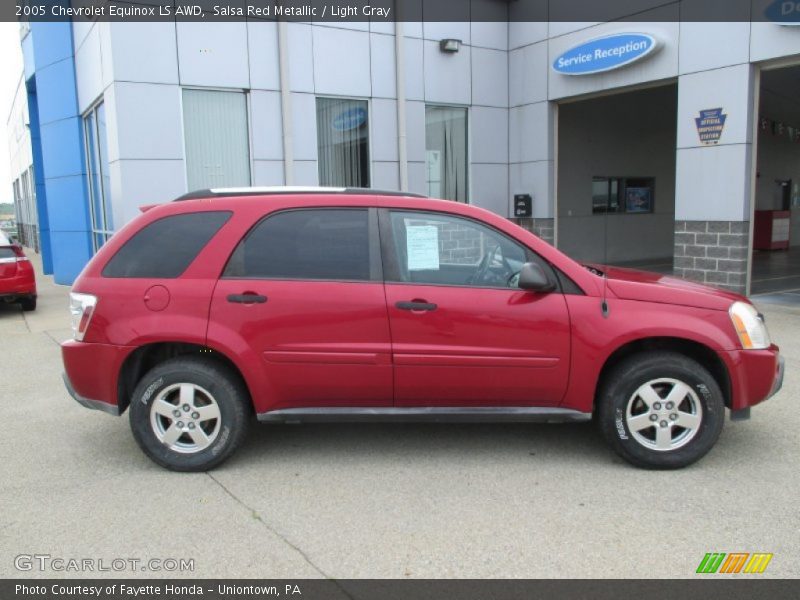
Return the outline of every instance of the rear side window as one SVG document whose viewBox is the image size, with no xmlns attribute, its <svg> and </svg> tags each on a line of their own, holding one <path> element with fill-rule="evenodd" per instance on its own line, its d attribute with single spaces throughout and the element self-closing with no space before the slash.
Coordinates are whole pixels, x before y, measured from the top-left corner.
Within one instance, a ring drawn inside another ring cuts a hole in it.
<svg viewBox="0 0 800 600">
<path fill-rule="evenodd" d="M 242 240 L 232 256 L 223 276 L 229 278 L 251 278 L 284 279 L 364 281 L 370 280 L 369 212 L 365 209 L 322 209 L 318 210 L 298 210 L 279 213 L 263 220 Z"/>
<path fill-rule="evenodd" d="M 127 241 L 117 252 L 101 272 L 104 277 L 119 278 L 175 278 L 181 275 L 215 234 L 230 217 L 231 213 L 227 211 L 215 211 L 183 214 L 165 217 L 147 225 Z"/>
<path fill-rule="evenodd" d="M 13 249 L 9 247 L 0 247 L 0 261 L 7 259 L 16 259 L 16 255 Z"/>
</svg>

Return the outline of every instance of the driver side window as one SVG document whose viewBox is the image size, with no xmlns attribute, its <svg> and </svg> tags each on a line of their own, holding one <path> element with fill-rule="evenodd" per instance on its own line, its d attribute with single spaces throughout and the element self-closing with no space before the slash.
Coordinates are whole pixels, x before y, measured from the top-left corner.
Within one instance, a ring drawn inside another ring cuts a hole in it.
<svg viewBox="0 0 800 600">
<path fill-rule="evenodd" d="M 524 247 L 492 229 L 469 219 L 434 213 L 403 211 L 389 211 L 396 269 L 388 269 L 387 279 L 391 279 L 393 270 L 395 281 L 437 285 L 451 285 L 477 287 L 517 288 L 517 275 L 529 256 Z"/>
</svg>

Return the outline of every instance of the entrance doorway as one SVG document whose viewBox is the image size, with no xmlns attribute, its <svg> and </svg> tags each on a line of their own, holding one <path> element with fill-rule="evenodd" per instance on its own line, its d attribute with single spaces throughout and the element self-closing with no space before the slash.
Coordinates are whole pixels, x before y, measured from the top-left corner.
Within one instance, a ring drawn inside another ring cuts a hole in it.
<svg viewBox="0 0 800 600">
<path fill-rule="evenodd" d="M 757 128 L 757 145 L 751 294 L 763 299 L 800 303 L 800 65 L 780 68 L 762 70 L 760 87 Z"/>
<path fill-rule="evenodd" d="M 668 273 L 672 271 L 674 243 L 676 129 L 677 125 L 677 84 L 671 82 L 665 85 L 563 103 L 558 108 L 558 181 L 556 205 L 559 249 L 580 261 L 629 266 Z"/>
</svg>

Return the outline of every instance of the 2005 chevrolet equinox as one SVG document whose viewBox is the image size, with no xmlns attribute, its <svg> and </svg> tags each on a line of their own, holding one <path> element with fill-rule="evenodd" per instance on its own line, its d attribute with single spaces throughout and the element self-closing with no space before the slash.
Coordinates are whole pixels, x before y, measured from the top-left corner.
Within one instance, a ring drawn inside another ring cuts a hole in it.
<svg viewBox="0 0 800 600">
<path fill-rule="evenodd" d="M 74 283 L 71 297 L 74 337 L 62 345 L 66 387 L 78 403 L 119 416 L 128 408 L 132 433 L 144 452 L 161 466 L 180 471 L 208 470 L 221 463 L 241 445 L 252 413 L 262 422 L 299 422 L 323 420 L 386 420 L 575 421 L 595 419 L 612 448 L 635 466 L 678 469 L 708 453 L 722 431 L 726 406 L 734 419 L 748 417 L 750 408 L 773 395 L 782 384 L 783 363 L 759 313 L 746 298 L 729 292 L 655 274 L 578 263 L 508 220 L 473 206 L 394 193 L 355 189 L 246 188 L 195 192 L 170 203 L 148 207 L 104 244 Z"/>
</svg>

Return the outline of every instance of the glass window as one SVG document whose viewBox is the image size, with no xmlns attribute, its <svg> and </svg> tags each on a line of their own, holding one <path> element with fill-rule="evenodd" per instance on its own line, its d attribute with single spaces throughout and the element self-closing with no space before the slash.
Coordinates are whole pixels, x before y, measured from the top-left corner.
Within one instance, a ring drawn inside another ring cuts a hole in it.
<svg viewBox="0 0 800 600">
<path fill-rule="evenodd" d="M 620 178 L 594 177 L 592 181 L 592 213 L 597 214 L 619 212 L 620 208 L 619 198 L 620 182 Z"/>
<path fill-rule="evenodd" d="M 629 178 L 625 180 L 625 203 L 624 210 L 628 213 L 649 213 L 653 212 L 654 194 L 655 183 L 653 178 Z"/>
<path fill-rule="evenodd" d="M 369 166 L 368 120 L 368 106 L 366 101 L 346 99 L 317 98 L 316 105 L 317 116 L 318 164 L 320 185 L 340 187 L 370 187 Z"/>
<path fill-rule="evenodd" d="M 432 197 L 467 202 L 468 197 L 467 182 L 468 163 L 467 148 L 467 108 L 435 106 L 426 106 L 426 158 L 428 195 Z"/>
<path fill-rule="evenodd" d="M 247 100 L 245 92 L 183 89 L 183 107 L 187 184 L 190 191 L 212 188 L 249 186 L 251 182 Z"/>
<path fill-rule="evenodd" d="M 216 233 L 229 218 L 232 213 L 225 211 L 209 211 L 168 216 L 148 224 L 130 238 L 117 252 L 106 265 L 102 273 L 104 277 L 121 278 L 175 278 L 181 275 Z"/>
<path fill-rule="evenodd" d="M 654 187 L 654 178 L 635 178 L 597 177 L 592 178 L 592 210 L 593 214 L 616 213 L 648 213 L 653 211 Z"/>
<path fill-rule="evenodd" d="M 93 250 L 97 251 L 114 232 L 110 187 L 110 180 L 107 149 L 106 124 L 104 103 L 100 102 L 84 116 L 84 132 L 86 143 L 87 179 L 89 195 Z"/>
<path fill-rule="evenodd" d="M 370 255 L 368 209 L 322 209 L 318 210 L 299 210 L 278 213 L 263 220 L 240 243 L 230 260 L 225 272 L 224 277 L 325 280 L 365 281 L 370 279 Z"/>
<path fill-rule="evenodd" d="M 498 232 L 471 220 L 439 214 L 398 211 L 391 213 L 390 219 L 396 254 L 397 274 L 387 274 L 388 280 L 440 285 L 456 285 L 482 287 L 517 287 L 516 277 L 529 256 L 525 248 Z"/>
</svg>

